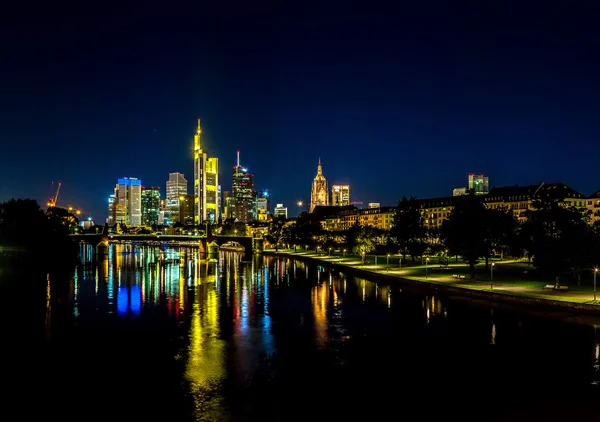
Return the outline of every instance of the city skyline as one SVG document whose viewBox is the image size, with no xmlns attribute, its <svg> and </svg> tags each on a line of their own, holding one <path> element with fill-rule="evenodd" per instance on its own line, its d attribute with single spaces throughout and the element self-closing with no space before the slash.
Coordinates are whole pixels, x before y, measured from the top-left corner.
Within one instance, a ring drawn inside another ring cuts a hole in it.
<svg viewBox="0 0 600 422">
<path fill-rule="evenodd" d="M 217 19 L 200 28 L 183 29 L 176 25 L 91 19 L 83 29 L 75 20 L 41 25 L 7 24 L 0 29 L 7 43 L 3 73 L 0 173 L 0 200 L 30 196 L 43 205 L 51 194 L 51 182 L 62 182 L 59 205 L 72 205 L 98 220 L 105 215 L 107 195 L 116 178 L 131 174 L 151 186 L 164 186 L 165 176 L 177 171 L 192 179 L 190 128 L 199 115 L 205 122 L 203 145 L 226 169 L 233 164 L 234 150 L 244 150 L 244 163 L 256 173 L 260 188 L 269 187 L 274 203 L 284 203 L 293 211 L 296 201 L 310 202 L 305 184 L 314 177 L 314 159 L 322 157 L 331 182 L 351 185 L 353 200 L 394 204 L 401 196 L 438 197 L 464 184 L 465 173 L 489 174 L 495 187 L 560 181 L 588 195 L 600 188 L 595 172 L 595 158 L 600 152 L 597 136 L 600 130 L 594 111 L 600 87 L 596 77 L 600 64 L 592 60 L 599 35 L 581 9 L 576 22 L 573 18 L 574 8 L 567 4 L 551 11 L 526 4 L 515 10 L 481 5 L 477 8 L 453 7 L 419 11 L 417 7 L 403 18 L 364 15 L 360 17 L 339 16 L 324 20 L 302 18 L 267 21 L 224 22 Z M 231 172 L 219 171 L 223 188 L 231 185 Z"/>
</svg>

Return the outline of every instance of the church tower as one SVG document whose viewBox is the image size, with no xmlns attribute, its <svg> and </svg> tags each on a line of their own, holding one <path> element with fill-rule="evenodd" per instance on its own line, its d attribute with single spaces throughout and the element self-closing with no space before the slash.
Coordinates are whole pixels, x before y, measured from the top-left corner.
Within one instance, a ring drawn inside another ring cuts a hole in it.
<svg viewBox="0 0 600 422">
<path fill-rule="evenodd" d="M 327 183 L 326 179 L 323 175 L 321 162 L 319 157 L 317 174 L 313 181 L 311 195 L 311 199 L 310 212 L 312 212 L 316 206 L 329 206 L 329 195 Z"/>
</svg>

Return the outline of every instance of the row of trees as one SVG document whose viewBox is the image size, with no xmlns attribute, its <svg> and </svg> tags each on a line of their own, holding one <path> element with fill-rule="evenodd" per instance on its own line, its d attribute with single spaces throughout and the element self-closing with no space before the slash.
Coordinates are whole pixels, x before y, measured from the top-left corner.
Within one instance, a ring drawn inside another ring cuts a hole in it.
<svg viewBox="0 0 600 422">
<path fill-rule="evenodd" d="M 418 201 L 414 198 L 403 197 L 396 207 L 393 226 L 389 233 L 370 227 L 356 226 L 343 233 L 323 232 L 318 218 L 303 212 L 294 222 L 276 218 L 270 224 L 268 240 L 274 244 L 303 245 L 309 247 L 320 246 L 324 249 L 337 246 L 359 254 L 368 253 L 385 244 L 383 248 L 388 253 L 399 253 L 414 260 L 428 253 L 443 253 L 449 256 L 461 256 L 470 268 L 471 278 L 475 279 L 475 265 L 484 258 L 487 269 L 489 257 L 496 256 L 528 257 L 542 273 L 555 278 L 557 285 L 562 277 L 571 275 L 579 281 L 582 273 L 600 264 L 600 224 L 590 224 L 592 216 L 589 211 L 571 207 L 564 201 L 566 192 L 558 188 L 542 190 L 533 202 L 531 210 L 525 210 L 525 223 L 519 223 L 512 210 L 501 208 L 495 209 L 487 208 L 481 198 L 472 194 L 457 198 L 453 209 L 438 231 L 427 231 Z"/>
<path fill-rule="evenodd" d="M 566 191 L 559 188 L 542 190 L 532 204 L 532 209 L 524 211 L 526 219 L 524 223 L 519 223 L 512 210 L 502 208 L 496 209 L 487 208 L 480 198 L 472 194 L 457 199 L 454 207 L 448 218 L 443 222 L 440 232 L 432 236 L 426 232 L 418 203 L 414 198 L 409 199 L 401 198 L 395 213 L 394 226 L 390 232 L 390 240 L 396 244 L 400 253 L 418 256 L 426 250 L 431 239 L 439 236 L 440 244 L 452 255 L 461 255 L 470 267 L 471 278 L 475 278 L 475 264 L 483 258 L 488 268 L 488 259 L 493 255 L 520 257 L 527 256 L 544 274 L 554 276 L 558 286 L 561 277 L 572 274 L 580 281 L 581 273 L 600 264 L 600 224 L 590 224 L 592 216 L 589 211 L 569 206 L 565 199 Z"/>
</svg>

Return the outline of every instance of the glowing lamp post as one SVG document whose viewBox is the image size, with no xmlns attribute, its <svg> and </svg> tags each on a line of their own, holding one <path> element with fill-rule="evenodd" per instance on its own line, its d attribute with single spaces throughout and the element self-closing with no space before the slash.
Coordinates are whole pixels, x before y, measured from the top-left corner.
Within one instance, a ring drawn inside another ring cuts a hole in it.
<svg viewBox="0 0 600 422">
<path fill-rule="evenodd" d="M 427 257 L 425 261 L 426 273 L 425 271 L 426 280 L 428 277 L 428 267 L 429 257 Z"/>
<path fill-rule="evenodd" d="M 596 301 L 596 277 L 599 270 L 597 267 L 595 268 L 594 269 L 594 279 L 593 277 L 594 285 L 594 301 Z"/>
<path fill-rule="evenodd" d="M 402 259 L 400 256 L 399 261 L 399 267 L 401 270 L 402 266 Z"/>
<path fill-rule="evenodd" d="M 390 255 L 388 252 L 387 257 L 387 272 L 389 272 L 389 261 Z"/>
<path fill-rule="evenodd" d="M 330 246 L 329 249 L 329 255 L 331 255 L 332 248 Z"/>
<path fill-rule="evenodd" d="M 346 249 L 343 249 L 343 257 L 345 257 Z"/>
<path fill-rule="evenodd" d="M 490 272 L 491 270 L 490 277 L 490 286 L 492 290 L 493 288 L 493 272 L 495 264 L 496 263 L 491 263 Z"/>
<path fill-rule="evenodd" d="M 234 236 L 237 236 L 237 229 L 234 229 Z"/>
<path fill-rule="evenodd" d="M 366 252 L 364 251 L 362 251 L 362 262 L 364 267 L 365 262 L 365 258 Z"/>
</svg>

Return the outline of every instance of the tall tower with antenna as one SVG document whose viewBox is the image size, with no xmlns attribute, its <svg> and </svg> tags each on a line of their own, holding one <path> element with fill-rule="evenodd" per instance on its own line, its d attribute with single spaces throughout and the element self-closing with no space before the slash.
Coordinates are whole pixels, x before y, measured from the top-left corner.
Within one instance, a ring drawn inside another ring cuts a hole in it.
<svg viewBox="0 0 600 422">
<path fill-rule="evenodd" d="M 219 184 L 218 177 L 218 158 L 214 157 L 209 157 L 202 147 L 201 140 L 202 128 L 201 130 L 200 119 L 198 119 L 196 132 L 194 136 L 194 218 L 195 225 L 208 221 L 212 223 L 217 223 L 219 218 L 219 207 L 218 188 Z"/>
</svg>

